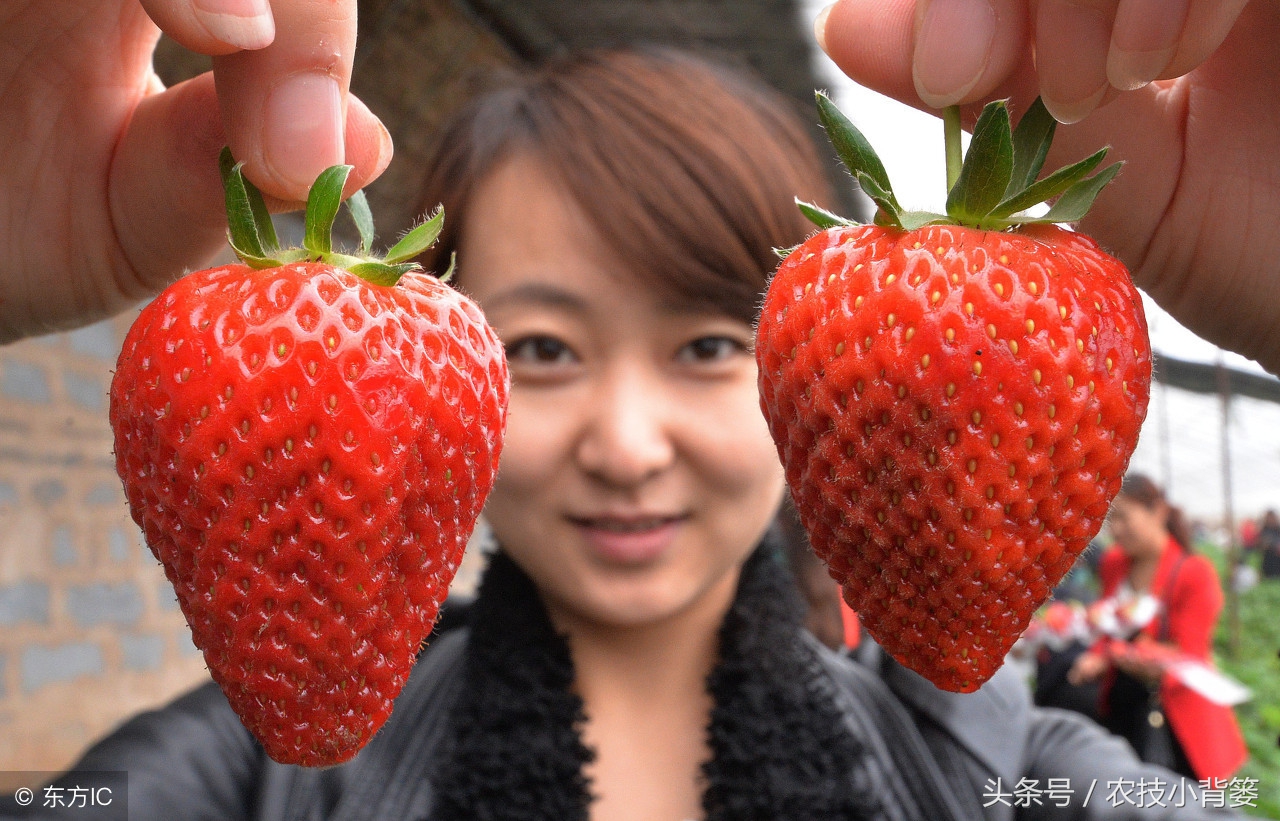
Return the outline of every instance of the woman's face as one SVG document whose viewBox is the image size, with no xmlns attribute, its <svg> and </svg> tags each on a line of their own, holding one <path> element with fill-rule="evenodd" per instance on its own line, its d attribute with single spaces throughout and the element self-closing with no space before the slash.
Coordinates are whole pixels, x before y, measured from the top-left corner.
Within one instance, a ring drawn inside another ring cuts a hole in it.
<svg viewBox="0 0 1280 821">
<path fill-rule="evenodd" d="M 731 601 L 739 566 L 762 535 L 780 502 L 783 474 L 759 406 L 751 326 L 740 320 L 673 305 L 642 285 L 596 235 L 580 208 L 531 156 L 519 155 L 501 164 L 479 185 L 463 223 L 458 273 L 460 287 L 478 301 L 506 347 L 512 382 L 507 432 L 497 479 L 485 515 L 501 545 L 537 583 L 554 618 L 612 627 L 646 626 L 697 608 L 723 609 Z"/>
<path fill-rule="evenodd" d="M 1151 508 L 1122 494 L 1117 496 L 1113 502 L 1108 520 L 1109 527 L 1114 538 L 1130 556 L 1158 556 L 1164 549 L 1168 536 L 1166 525 L 1168 510 L 1162 503 Z"/>
</svg>

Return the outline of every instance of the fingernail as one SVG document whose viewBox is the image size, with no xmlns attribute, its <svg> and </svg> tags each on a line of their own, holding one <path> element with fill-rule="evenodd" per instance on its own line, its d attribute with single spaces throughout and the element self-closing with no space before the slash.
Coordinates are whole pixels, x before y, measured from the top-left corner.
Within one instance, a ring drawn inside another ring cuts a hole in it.
<svg viewBox="0 0 1280 821">
<path fill-rule="evenodd" d="M 323 170 L 343 162 L 345 156 L 341 93 L 337 82 L 326 74 L 295 74 L 282 82 L 269 93 L 264 124 L 264 159 L 269 170 L 289 188 L 301 193 L 305 193 Z"/>
<path fill-rule="evenodd" d="M 814 23 L 814 35 L 818 45 L 825 52 L 827 51 L 825 34 L 826 22 L 835 3 L 826 6 L 819 11 Z"/>
<path fill-rule="evenodd" d="M 378 149 L 378 153 L 374 168 L 379 176 L 389 165 L 394 153 L 394 148 L 392 136 L 386 127 L 379 120 Z"/>
<path fill-rule="evenodd" d="M 197 19 L 215 39 L 241 49 L 254 50 L 262 48 L 270 44 L 274 38 L 275 26 L 268 0 L 193 0 L 193 13 Z"/>
<path fill-rule="evenodd" d="M 1081 120 L 1101 103 L 1109 87 L 1106 71 L 1107 56 L 1111 39 L 1111 19 L 1100 10 L 1090 5 L 1072 0 L 1039 0 L 1035 21 L 1037 31 L 1051 33 L 1040 36 L 1036 56 L 1039 69 L 1041 94 L 1046 107 L 1061 123 L 1072 123 Z"/>
<path fill-rule="evenodd" d="M 1130 91 L 1143 87 L 1159 76 L 1169 64 L 1175 54 L 1173 48 L 1156 51 L 1127 51 L 1117 48 L 1114 44 L 1108 53 L 1106 70 L 1110 84 L 1119 90 Z"/>
<path fill-rule="evenodd" d="M 923 102 L 935 108 L 942 108 L 959 102 L 976 85 L 987 65 L 996 29 L 996 14 L 987 0 L 932 0 L 925 11 L 918 29 L 913 64 L 913 76 L 917 92 Z"/>
<path fill-rule="evenodd" d="M 1042 93 L 1042 101 L 1049 113 L 1060 123 L 1069 124 L 1081 121 L 1100 104 L 1107 91 L 1108 86 L 1105 82 L 1092 94 L 1080 100 L 1074 101 L 1057 101 Z"/>
<path fill-rule="evenodd" d="M 1128 0 L 1117 7 L 1107 58 L 1107 75 L 1110 83 L 1119 90 L 1132 90 L 1138 88 L 1159 77 L 1173 59 L 1188 11 L 1188 0 Z"/>
</svg>

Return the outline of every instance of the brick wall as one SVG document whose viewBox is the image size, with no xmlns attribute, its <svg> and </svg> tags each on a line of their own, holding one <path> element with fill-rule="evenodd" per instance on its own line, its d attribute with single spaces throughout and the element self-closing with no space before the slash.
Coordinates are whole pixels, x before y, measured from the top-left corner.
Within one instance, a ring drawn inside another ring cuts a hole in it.
<svg viewBox="0 0 1280 821">
<path fill-rule="evenodd" d="M 0 770 L 58 770 L 70 764 L 90 742 L 132 713 L 164 702 L 208 677 L 165 577 L 130 518 L 114 467 L 106 396 L 112 367 L 132 311 L 125 316 L 71 333 L 42 337 L 0 348 Z"/>
</svg>

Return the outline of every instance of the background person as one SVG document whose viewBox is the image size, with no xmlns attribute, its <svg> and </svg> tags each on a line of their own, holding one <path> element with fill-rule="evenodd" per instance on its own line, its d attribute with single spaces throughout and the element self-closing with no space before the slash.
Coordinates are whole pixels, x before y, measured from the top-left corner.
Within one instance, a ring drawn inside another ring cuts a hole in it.
<svg viewBox="0 0 1280 821">
<path fill-rule="evenodd" d="M 1280 517 L 1275 510 L 1268 510 L 1264 515 L 1260 527 L 1251 547 L 1260 554 L 1260 572 L 1263 578 L 1273 579 L 1280 578 Z"/>
<path fill-rule="evenodd" d="M 1139 754 L 1157 761 L 1192 779 L 1227 778 L 1238 769 L 1248 755 L 1232 709 L 1213 703 L 1169 674 L 1166 662 L 1151 650 L 1164 650 L 1212 663 L 1212 638 L 1224 598 L 1214 566 L 1203 556 L 1191 553 L 1189 532 L 1180 510 L 1169 503 L 1152 480 L 1140 474 L 1130 474 L 1124 481 L 1110 513 L 1109 526 L 1116 542 L 1102 557 L 1099 570 L 1103 594 L 1124 608 L 1143 595 L 1155 596 L 1160 606 L 1156 616 L 1126 643 L 1104 642 L 1077 658 L 1068 678 L 1079 685 L 1106 676 L 1100 692 L 1099 715 L 1107 728 L 1130 741 Z"/>
</svg>

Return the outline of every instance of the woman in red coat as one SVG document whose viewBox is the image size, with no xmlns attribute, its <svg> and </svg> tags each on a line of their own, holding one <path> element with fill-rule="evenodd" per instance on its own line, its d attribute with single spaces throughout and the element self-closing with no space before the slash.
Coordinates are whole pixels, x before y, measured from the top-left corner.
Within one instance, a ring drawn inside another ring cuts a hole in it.
<svg viewBox="0 0 1280 821">
<path fill-rule="evenodd" d="M 1075 684 L 1104 676 L 1099 706 L 1104 722 L 1111 731 L 1130 740 L 1141 755 L 1151 735 L 1166 720 L 1172 732 L 1171 761 L 1163 762 L 1191 779 L 1226 778 L 1238 769 L 1248 755 L 1232 708 L 1213 703 L 1169 674 L 1160 656 L 1172 652 L 1211 662 L 1211 641 L 1224 599 L 1215 568 L 1204 556 L 1191 554 L 1189 533 L 1180 511 L 1168 503 L 1158 486 L 1145 476 L 1132 474 L 1126 477 L 1110 512 L 1109 525 L 1116 543 L 1102 558 L 1099 569 L 1103 595 L 1122 605 L 1148 593 L 1160 602 L 1159 613 L 1127 642 L 1103 641 L 1079 658 L 1069 677 Z"/>
</svg>

